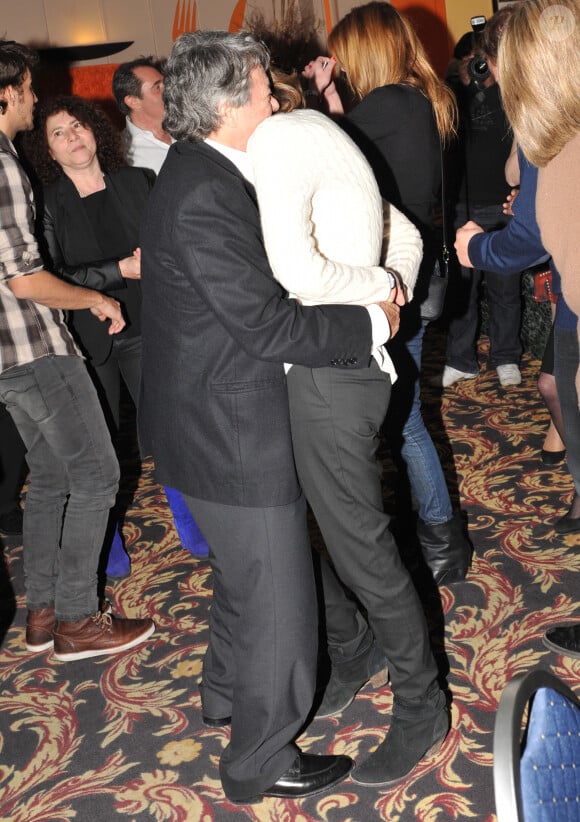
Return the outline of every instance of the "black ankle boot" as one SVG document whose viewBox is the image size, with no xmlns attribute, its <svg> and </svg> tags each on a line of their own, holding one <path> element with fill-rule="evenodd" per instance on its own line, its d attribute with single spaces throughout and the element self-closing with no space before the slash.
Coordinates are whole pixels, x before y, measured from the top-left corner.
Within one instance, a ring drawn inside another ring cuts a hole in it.
<svg viewBox="0 0 580 822">
<path fill-rule="evenodd" d="M 392 722 L 385 740 L 381 744 L 362 764 L 354 769 L 351 775 L 352 780 L 358 784 L 375 786 L 392 784 L 408 775 L 424 757 L 438 752 L 449 730 L 450 724 L 449 712 L 444 693 L 435 685 L 431 693 L 426 696 L 425 700 L 399 700 L 395 697 Z"/>
<path fill-rule="evenodd" d="M 429 525 L 418 518 L 417 525 L 417 535 L 425 562 L 433 574 L 434 581 L 438 585 L 447 585 L 465 579 L 471 562 L 472 548 L 465 531 L 460 514 L 456 513 L 451 519 L 444 523 Z"/>
<path fill-rule="evenodd" d="M 333 662 L 330 677 L 325 689 L 323 699 L 315 714 L 315 718 L 323 718 L 332 716 L 340 713 L 349 706 L 360 689 L 368 683 L 377 688 L 385 685 L 388 681 L 387 659 L 374 640 L 369 648 L 352 659 L 338 663 Z"/>
</svg>

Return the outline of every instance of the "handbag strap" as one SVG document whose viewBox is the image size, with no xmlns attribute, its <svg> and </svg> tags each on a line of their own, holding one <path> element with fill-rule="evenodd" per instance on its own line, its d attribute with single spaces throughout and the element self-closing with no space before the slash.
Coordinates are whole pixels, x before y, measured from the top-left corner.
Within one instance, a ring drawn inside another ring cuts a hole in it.
<svg viewBox="0 0 580 822">
<path fill-rule="evenodd" d="M 442 250 L 443 276 L 447 276 L 448 272 L 450 257 L 450 253 L 447 241 L 447 211 L 444 162 L 443 149 L 443 145 L 441 139 L 439 139 L 441 174 L 441 192 L 442 214 Z"/>
</svg>

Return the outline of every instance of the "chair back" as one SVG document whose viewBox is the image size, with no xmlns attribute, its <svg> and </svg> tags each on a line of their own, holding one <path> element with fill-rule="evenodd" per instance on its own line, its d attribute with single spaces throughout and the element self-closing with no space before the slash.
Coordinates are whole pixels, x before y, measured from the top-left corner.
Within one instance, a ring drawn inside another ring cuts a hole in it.
<svg viewBox="0 0 580 822">
<path fill-rule="evenodd" d="M 580 700 L 558 677 L 546 671 L 538 670 L 516 676 L 506 685 L 499 704 L 494 729 L 494 787 L 498 822 L 580 822 Z M 531 700 L 528 721 L 522 738 L 522 721 L 526 707 Z"/>
</svg>

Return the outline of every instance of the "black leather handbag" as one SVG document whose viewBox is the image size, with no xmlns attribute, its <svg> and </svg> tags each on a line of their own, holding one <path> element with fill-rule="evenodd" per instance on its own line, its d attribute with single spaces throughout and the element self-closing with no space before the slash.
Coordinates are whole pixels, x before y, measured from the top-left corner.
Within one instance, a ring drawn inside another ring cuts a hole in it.
<svg viewBox="0 0 580 822">
<path fill-rule="evenodd" d="M 427 296 L 421 304 L 421 319 L 425 321 L 435 321 L 441 316 L 444 307 L 448 281 L 448 257 L 443 256 L 443 261 L 441 264 L 438 258 L 435 260 L 433 271 L 430 277 Z M 448 249 L 444 246 L 442 255 L 449 254 Z"/>
</svg>

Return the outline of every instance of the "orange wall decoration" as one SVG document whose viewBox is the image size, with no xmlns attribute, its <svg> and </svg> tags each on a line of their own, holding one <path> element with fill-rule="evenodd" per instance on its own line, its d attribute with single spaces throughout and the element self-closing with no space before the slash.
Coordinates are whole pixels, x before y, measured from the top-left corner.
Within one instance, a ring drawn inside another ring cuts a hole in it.
<svg viewBox="0 0 580 822">
<path fill-rule="evenodd" d="M 238 32 L 243 28 L 246 11 L 246 0 L 238 0 L 231 17 L 228 32 L 233 33 Z"/>
<path fill-rule="evenodd" d="M 445 0 L 391 0 L 392 5 L 411 19 L 420 38 L 427 51 L 438 74 L 443 76 L 452 52 L 453 45 L 447 24 L 446 4 Z"/>
<path fill-rule="evenodd" d="M 125 119 L 119 110 L 112 93 L 112 80 L 114 72 L 118 64 L 114 65 L 110 64 L 70 68 L 71 84 L 71 93 L 90 99 L 95 100 L 115 124 L 121 128 L 125 127 Z"/>
<path fill-rule="evenodd" d="M 83 67 L 76 67 L 71 70 L 71 93 L 77 95 L 93 99 L 111 96 L 112 82 L 112 78 L 117 65 L 107 64 L 105 65 L 99 65 Z"/>
<path fill-rule="evenodd" d="M 66 65 L 50 64 L 46 66 L 41 64 L 35 79 L 35 88 L 41 101 L 62 94 L 67 95 L 72 94 L 93 100 L 100 105 L 117 125 L 124 126 L 124 117 L 120 112 L 117 106 L 112 93 L 112 77 L 118 64 L 107 64 L 71 67 Z"/>
<path fill-rule="evenodd" d="M 333 22 L 330 0 L 324 0 L 324 11 L 325 23 L 327 34 L 332 30 L 335 21 Z"/>
<path fill-rule="evenodd" d="M 197 29 L 197 0 L 193 0 L 193 4 L 191 6 L 191 0 L 176 0 L 176 4 L 172 32 L 172 40 L 175 41 L 182 33 L 196 31 Z"/>
<path fill-rule="evenodd" d="M 446 8 L 446 0 L 389 0 L 393 6 L 410 18 L 438 73 L 443 76 L 453 48 L 452 38 L 448 30 Z M 340 17 L 335 0 L 322 0 L 323 4 L 325 29 L 328 34 Z M 350 9 L 360 4 L 365 0 L 350 0 Z M 341 6 L 342 13 L 347 13 L 349 4 L 342 1 Z"/>
</svg>

